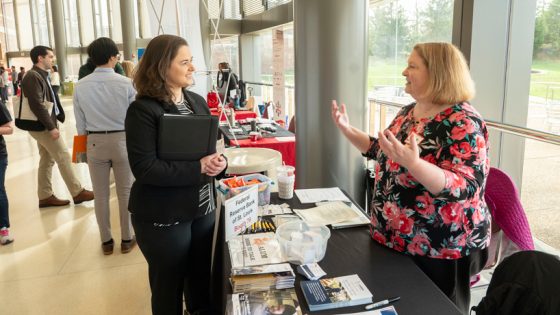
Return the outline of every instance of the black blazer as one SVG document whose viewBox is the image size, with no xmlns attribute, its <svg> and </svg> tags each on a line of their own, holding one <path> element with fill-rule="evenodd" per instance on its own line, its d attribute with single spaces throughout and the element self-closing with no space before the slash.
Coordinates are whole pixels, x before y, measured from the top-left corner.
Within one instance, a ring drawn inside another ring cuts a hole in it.
<svg viewBox="0 0 560 315">
<path fill-rule="evenodd" d="M 143 97 L 134 101 L 128 109 L 125 121 L 126 139 L 129 163 L 136 180 L 132 185 L 129 202 L 129 211 L 135 215 L 139 220 L 163 224 L 191 220 L 199 216 L 199 190 L 202 185 L 211 181 L 211 177 L 201 174 L 200 161 L 176 161 L 162 160 L 157 157 L 157 145 L 159 117 L 165 113 L 180 113 L 174 104 L 164 104 L 154 99 Z M 211 114 L 203 97 L 195 93 L 183 90 L 185 97 L 192 106 L 195 114 Z M 217 178 L 224 177 L 225 169 Z"/>
</svg>

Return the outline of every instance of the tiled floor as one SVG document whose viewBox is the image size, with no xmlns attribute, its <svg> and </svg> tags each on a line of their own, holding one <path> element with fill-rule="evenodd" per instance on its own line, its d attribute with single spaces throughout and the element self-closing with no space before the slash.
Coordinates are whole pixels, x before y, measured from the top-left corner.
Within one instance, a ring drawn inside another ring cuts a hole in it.
<svg viewBox="0 0 560 315">
<path fill-rule="evenodd" d="M 117 244 L 114 254 L 105 257 L 101 251 L 99 234 L 94 214 L 93 201 L 73 206 L 38 209 L 36 174 L 39 159 L 35 141 L 25 132 L 17 129 L 13 135 L 5 137 L 8 146 L 9 160 L 6 182 L 10 205 L 11 233 L 15 238 L 15 242 L 7 246 L 0 246 L 0 314 L 12 315 L 41 314 L 51 315 L 79 314 L 150 314 L 150 292 L 147 277 L 147 264 L 137 246 L 128 254 L 119 253 L 120 235 L 116 196 L 113 184 L 111 202 L 113 235 Z M 64 103 L 68 121 L 61 128 L 61 132 L 69 146 L 75 133 L 75 127 L 70 99 L 65 99 Z M 72 199 L 55 166 L 53 180 L 55 193 L 59 198 Z M 86 164 L 79 164 L 75 169 L 84 186 L 92 189 Z"/>
<path fill-rule="evenodd" d="M 137 247 L 127 254 L 121 254 L 117 244 L 114 254 L 107 256 L 102 255 L 99 235 L 93 209 L 93 202 L 86 202 L 77 206 L 39 209 L 36 194 L 36 171 L 38 163 L 38 153 L 35 143 L 26 132 L 17 129 L 13 135 L 5 137 L 8 146 L 9 160 L 6 182 L 10 204 L 11 231 L 16 241 L 9 246 L 0 246 L 0 314 L 14 315 L 41 314 L 47 315 L 84 314 L 150 314 L 150 294 L 147 276 L 147 264 Z M 70 146 L 75 130 L 71 102 L 67 97 L 64 102 L 68 120 L 61 128 L 62 135 Z M 111 219 L 115 241 L 119 244 L 119 227 L 116 196 L 113 185 L 111 202 L 112 214 Z M 71 198 L 56 168 L 52 178 L 57 196 L 67 199 Z M 76 172 L 84 185 L 92 189 L 86 164 L 75 165 Z M 472 305 L 477 305 L 485 294 L 486 285 L 472 290 Z M 537 240 L 537 249 L 558 254 L 558 251 Z M 490 277 L 491 271 L 485 271 L 486 279 Z"/>
</svg>

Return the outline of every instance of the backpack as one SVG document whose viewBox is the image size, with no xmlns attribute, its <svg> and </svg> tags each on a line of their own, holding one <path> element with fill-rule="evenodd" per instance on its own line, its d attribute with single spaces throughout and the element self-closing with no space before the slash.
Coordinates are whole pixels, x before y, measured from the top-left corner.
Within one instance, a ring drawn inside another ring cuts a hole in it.
<svg viewBox="0 0 560 315">
<path fill-rule="evenodd" d="M 477 315 L 507 315 L 511 314 L 522 315 L 545 315 L 560 314 L 560 300 L 557 296 L 560 291 L 560 261 L 557 256 L 537 251 L 520 251 L 504 259 L 495 270 L 489 285 L 486 295 L 477 306 L 472 307 L 471 312 L 475 311 Z"/>
</svg>

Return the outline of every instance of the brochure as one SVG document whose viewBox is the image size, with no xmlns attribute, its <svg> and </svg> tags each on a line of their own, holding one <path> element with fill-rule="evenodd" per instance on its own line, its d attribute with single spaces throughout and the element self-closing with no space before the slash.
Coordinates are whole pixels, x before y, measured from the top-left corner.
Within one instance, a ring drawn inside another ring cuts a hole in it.
<svg viewBox="0 0 560 315">
<path fill-rule="evenodd" d="M 358 275 L 354 275 L 310 281 L 301 281 L 300 284 L 305 298 L 311 311 L 323 310 L 358 305 L 367 304 L 372 302 L 372 294 L 361 280 Z"/>
<path fill-rule="evenodd" d="M 331 227 L 334 229 L 351 228 L 349 227 L 361 226 L 370 224 L 370 218 L 354 204 L 352 202 L 351 207 L 351 208 L 358 216 L 352 219 L 345 221 L 331 224 Z"/>
<path fill-rule="evenodd" d="M 277 264 L 247 267 L 239 269 L 234 269 L 232 270 L 230 279 L 234 293 L 250 291 L 258 291 L 274 289 L 294 288 L 295 274 L 289 263 L 284 263 L 282 264 Z"/>
<path fill-rule="evenodd" d="M 296 195 L 302 204 L 308 203 L 312 203 L 328 201 L 350 201 L 346 195 L 337 187 L 333 187 L 331 188 L 326 188 L 304 189 L 297 189 L 294 191 Z"/>
<path fill-rule="evenodd" d="M 246 234 L 233 237 L 228 243 L 232 268 L 238 268 L 286 262 L 286 260 L 283 256 L 278 242 L 275 238 L 275 234 L 271 232 L 266 233 Z"/>
<path fill-rule="evenodd" d="M 294 209 L 294 212 L 310 225 L 328 225 L 352 220 L 360 216 L 351 207 L 340 201 L 333 202 L 328 202 L 316 207 L 307 209 Z"/>
<path fill-rule="evenodd" d="M 299 302 L 296 295 L 295 291 L 292 287 L 291 289 L 260 291 L 256 291 L 245 293 L 240 293 L 228 295 L 226 309 L 226 315 L 256 315 L 275 314 L 298 315 L 302 314 Z"/>
</svg>

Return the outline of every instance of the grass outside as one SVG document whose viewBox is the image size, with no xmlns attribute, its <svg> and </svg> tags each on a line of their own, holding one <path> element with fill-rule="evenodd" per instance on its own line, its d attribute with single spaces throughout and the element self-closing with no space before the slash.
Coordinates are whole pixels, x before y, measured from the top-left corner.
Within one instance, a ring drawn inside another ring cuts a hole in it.
<svg viewBox="0 0 560 315">
<path fill-rule="evenodd" d="M 538 96 L 546 99 L 551 98 L 551 99 L 560 100 L 560 61 L 558 60 L 549 61 L 535 60 L 533 63 L 532 68 L 530 94 L 532 96 Z"/>
<path fill-rule="evenodd" d="M 560 101 L 560 61 L 549 61 L 535 60 L 532 66 L 532 70 L 536 73 L 532 73 L 531 80 L 530 95 L 546 98 L 553 98 Z M 385 86 L 404 86 L 404 79 L 401 74 L 406 65 L 406 59 L 398 60 L 396 64 L 394 60 L 389 60 L 375 61 L 370 57 L 368 73 L 368 91 L 374 90 L 374 87 Z"/>
<path fill-rule="evenodd" d="M 399 60 L 398 59 L 396 65 L 394 60 L 374 61 L 371 56 L 369 60 L 368 75 L 368 91 L 374 90 L 374 87 L 383 86 L 404 86 L 405 82 L 402 72 L 406 65 L 406 59 Z"/>
</svg>

